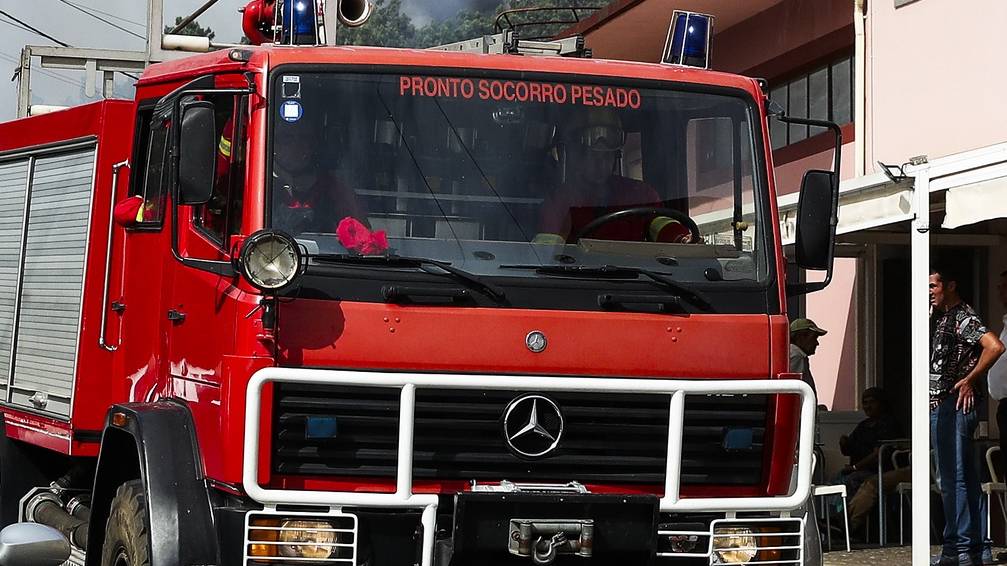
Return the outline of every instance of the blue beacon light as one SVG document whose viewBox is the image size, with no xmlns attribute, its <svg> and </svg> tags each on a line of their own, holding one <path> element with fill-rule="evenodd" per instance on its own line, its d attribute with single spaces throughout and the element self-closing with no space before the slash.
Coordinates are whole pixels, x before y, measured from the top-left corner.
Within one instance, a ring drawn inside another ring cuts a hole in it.
<svg viewBox="0 0 1007 566">
<path fill-rule="evenodd" d="M 674 11 L 662 61 L 669 64 L 706 68 L 710 68 L 710 41 L 712 33 L 713 16 L 690 12 Z"/>
<path fill-rule="evenodd" d="M 283 43 L 293 45 L 317 45 L 315 4 L 315 0 L 283 0 L 282 9 L 282 15 Z"/>
</svg>

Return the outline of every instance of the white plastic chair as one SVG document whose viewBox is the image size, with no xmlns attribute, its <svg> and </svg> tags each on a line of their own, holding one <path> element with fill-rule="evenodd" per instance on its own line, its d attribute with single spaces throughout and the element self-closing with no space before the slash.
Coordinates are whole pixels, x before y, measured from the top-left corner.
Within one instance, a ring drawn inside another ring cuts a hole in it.
<svg viewBox="0 0 1007 566">
<path fill-rule="evenodd" d="M 904 507 L 907 500 L 911 503 L 912 482 L 900 482 L 894 487 L 899 499 L 900 537 L 900 546 L 904 544 Z M 938 485 L 936 481 L 937 474 L 932 455 L 927 459 L 930 463 L 931 474 L 930 475 L 931 479 L 930 488 L 931 492 L 939 495 L 940 493 Z M 893 452 L 891 456 L 892 462 L 894 468 L 901 468 L 906 466 L 899 466 L 898 457 L 904 455 L 911 456 L 912 450 L 898 450 Z M 931 516 L 930 523 L 930 527 L 932 532 L 936 529 Z"/>
<path fill-rule="evenodd" d="M 912 481 L 909 482 L 900 482 L 895 486 L 895 490 L 899 499 L 899 534 L 900 546 L 904 545 L 904 505 L 908 496 L 911 504 Z M 893 468 L 903 468 L 899 464 L 898 458 L 903 455 L 911 456 L 912 450 L 896 450 L 892 452 L 891 457 Z"/>
<path fill-rule="evenodd" d="M 831 496 L 838 495 L 842 497 L 842 501 L 845 527 L 846 547 L 847 552 L 851 551 L 847 505 L 847 490 L 845 485 L 840 484 L 834 485 L 816 485 L 812 487 L 814 497 L 822 497 L 824 502 L 826 497 Z M 826 527 L 829 552 L 832 551 L 831 528 L 830 514 L 826 511 L 825 515 L 826 519 Z M 813 471 L 817 465 L 817 456 L 813 454 Z"/>
<path fill-rule="evenodd" d="M 985 456 L 990 478 L 992 481 L 981 484 L 981 488 L 987 499 L 986 504 L 986 537 L 991 539 L 991 505 L 992 495 L 995 493 L 998 499 L 1005 526 L 1005 540 L 1007 540 L 1007 488 L 994 463 L 994 454 L 1000 453 L 1000 446 L 991 446 L 986 452 Z"/>
</svg>

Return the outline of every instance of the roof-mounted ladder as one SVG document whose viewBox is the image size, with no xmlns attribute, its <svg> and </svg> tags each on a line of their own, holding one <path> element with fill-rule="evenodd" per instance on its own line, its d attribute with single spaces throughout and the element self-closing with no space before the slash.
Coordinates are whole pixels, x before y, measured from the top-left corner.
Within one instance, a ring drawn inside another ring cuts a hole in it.
<svg viewBox="0 0 1007 566">
<path fill-rule="evenodd" d="M 579 35 L 556 40 L 532 40 L 520 39 L 514 30 L 504 30 L 499 33 L 433 47 L 428 49 L 435 50 L 471 53 L 494 54 L 508 54 L 542 56 L 591 57 L 590 50 L 585 48 L 583 36 Z"/>
</svg>

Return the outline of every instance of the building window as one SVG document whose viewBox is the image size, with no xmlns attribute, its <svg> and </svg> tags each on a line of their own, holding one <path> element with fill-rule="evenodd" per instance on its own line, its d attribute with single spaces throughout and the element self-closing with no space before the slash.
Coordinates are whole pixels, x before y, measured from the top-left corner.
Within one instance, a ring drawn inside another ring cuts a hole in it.
<svg viewBox="0 0 1007 566">
<path fill-rule="evenodd" d="M 852 122 L 853 96 L 853 55 L 844 56 L 809 72 L 791 78 L 771 88 L 770 99 L 784 109 L 787 115 L 795 117 L 829 120 L 841 125 Z M 771 124 L 771 142 L 774 150 L 800 141 L 823 132 L 825 128 L 788 124 L 773 120 Z"/>
</svg>

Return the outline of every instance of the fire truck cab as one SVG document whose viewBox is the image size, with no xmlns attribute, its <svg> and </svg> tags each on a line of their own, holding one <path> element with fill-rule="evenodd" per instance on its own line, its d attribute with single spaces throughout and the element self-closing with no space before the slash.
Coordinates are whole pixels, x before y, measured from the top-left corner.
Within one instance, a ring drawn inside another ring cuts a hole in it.
<svg viewBox="0 0 1007 566">
<path fill-rule="evenodd" d="M 210 565 L 682 564 L 817 564 L 814 519 L 807 519 L 815 404 L 813 392 L 788 367 L 787 297 L 828 283 L 787 284 L 769 142 L 767 86 L 756 80 L 681 64 L 642 64 L 577 58 L 270 44 L 220 50 L 152 66 L 138 79 L 134 101 L 107 101 L 0 125 L 0 433 L 0 517 L 10 530 L 0 534 L 0 564 L 71 563 L 108 566 Z M 809 171 L 802 190 L 796 257 L 799 266 L 831 273 L 838 184 L 838 144 L 835 171 Z"/>
</svg>

